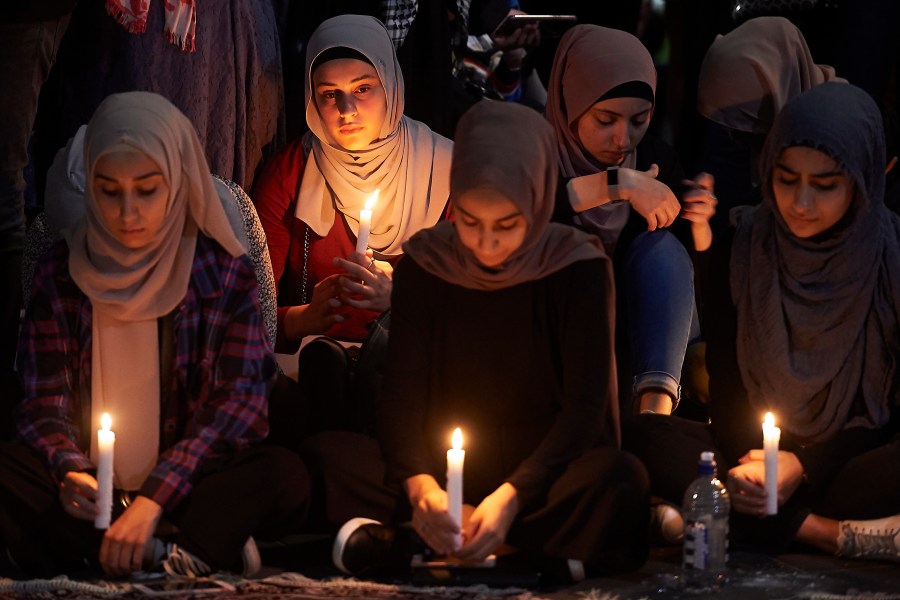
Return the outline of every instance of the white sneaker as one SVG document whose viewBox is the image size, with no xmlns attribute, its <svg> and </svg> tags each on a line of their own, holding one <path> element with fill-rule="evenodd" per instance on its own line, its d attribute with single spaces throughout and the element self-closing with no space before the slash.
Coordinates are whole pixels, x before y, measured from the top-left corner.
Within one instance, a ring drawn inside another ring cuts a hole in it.
<svg viewBox="0 0 900 600">
<path fill-rule="evenodd" d="M 209 565 L 188 551 L 172 542 L 166 544 L 167 557 L 162 563 L 163 568 L 168 575 L 173 576 L 178 576 L 190 578 L 203 577 L 211 574 L 212 570 Z"/>
<path fill-rule="evenodd" d="M 841 521 L 839 525 L 838 546 L 837 556 L 856 558 L 888 560 L 900 563 L 900 514 L 881 519 L 853 521 L 854 520 Z"/>
</svg>

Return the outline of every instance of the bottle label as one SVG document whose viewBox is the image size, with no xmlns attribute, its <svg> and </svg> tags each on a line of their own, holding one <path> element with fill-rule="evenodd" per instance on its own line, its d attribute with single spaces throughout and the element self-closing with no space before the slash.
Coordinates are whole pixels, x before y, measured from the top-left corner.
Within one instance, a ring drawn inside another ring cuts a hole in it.
<svg viewBox="0 0 900 600">
<path fill-rule="evenodd" d="M 711 517 L 708 515 L 704 515 L 692 521 L 688 521 L 685 525 L 683 553 L 683 563 L 686 568 L 704 570 L 708 568 L 709 558 L 709 539 L 708 535 L 711 522 Z"/>
</svg>

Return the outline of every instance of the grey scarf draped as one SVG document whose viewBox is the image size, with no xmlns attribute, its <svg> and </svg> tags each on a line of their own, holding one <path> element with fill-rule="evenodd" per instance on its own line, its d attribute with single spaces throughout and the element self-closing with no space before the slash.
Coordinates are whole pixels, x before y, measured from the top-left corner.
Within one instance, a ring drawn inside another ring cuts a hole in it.
<svg viewBox="0 0 900 600">
<path fill-rule="evenodd" d="M 847 84 L 824 83 L 790 101 L 776 120 L 761 157 L 760 172 L 764 187 L 764 202 L 758 209 L 744 210 L 738 216 L 731 261 L 731 292 L 737 311 L 737 358 L 751 405 L 759 411 L 774 410 L 785 429 L 802 439 L 814 442 L 826 440 L 842 429 L 855 426 L 877 428 L 885 425 L 898 398 L 897 361 L 900 284 L 900 220 L 883 205 L 885 149 L 881 116 L 873 100 L 863 90 Z M 798 145 L 812 147 L 832 157 L 855 184 L 855 196 L 846 216 L 829 231 L 804 240 L 792 235 L 779 213 L 772 193 L 772 170 L 783 148 Z"/>
</svg>

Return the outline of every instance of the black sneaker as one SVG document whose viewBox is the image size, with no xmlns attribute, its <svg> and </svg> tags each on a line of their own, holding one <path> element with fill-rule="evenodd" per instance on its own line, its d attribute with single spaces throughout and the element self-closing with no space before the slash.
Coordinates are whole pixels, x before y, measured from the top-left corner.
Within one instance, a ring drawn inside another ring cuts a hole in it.
<svg viewBox="0 0 900 600">
<path fill-rule="evenodd" d="M 344 524 L 339 531 L 335 539 L 332 554 L 333 563 L 340 570 L 355 577 L 395 575 L 408 574 L 410 569 L 411 551 L 411 542 L 408 530 L 388 526 L 374 520 L 365 518 L 354 518 Z"/>
</svg>

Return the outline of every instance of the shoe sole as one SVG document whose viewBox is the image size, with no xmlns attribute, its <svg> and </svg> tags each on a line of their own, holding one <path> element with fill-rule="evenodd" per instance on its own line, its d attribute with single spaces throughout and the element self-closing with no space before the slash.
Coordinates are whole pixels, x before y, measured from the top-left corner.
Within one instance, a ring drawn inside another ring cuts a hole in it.
<svg viewBox="0 0 900 600">
<path fill-rule="evenodd" d="M 336 536 L 332 551 L 332 560 L 334 565 L 342 572 L 353 575 L 345 566 L 342 559 L 342 555 L 347 542 L 350 536 L 360 527 L 367 524 L 376 524 L 381 525 L 381 522 L 372 519 L 359 517 L 349 520 L 341 527 Z"/>
<path fill-rule="evenodd" d="M 251 578 L 259 573 L 262 567 L 262 562 L 258 547 L 252 536 L 247 539 L 242 549 L 243 569 L 243 578 Z"/>
</svg>

